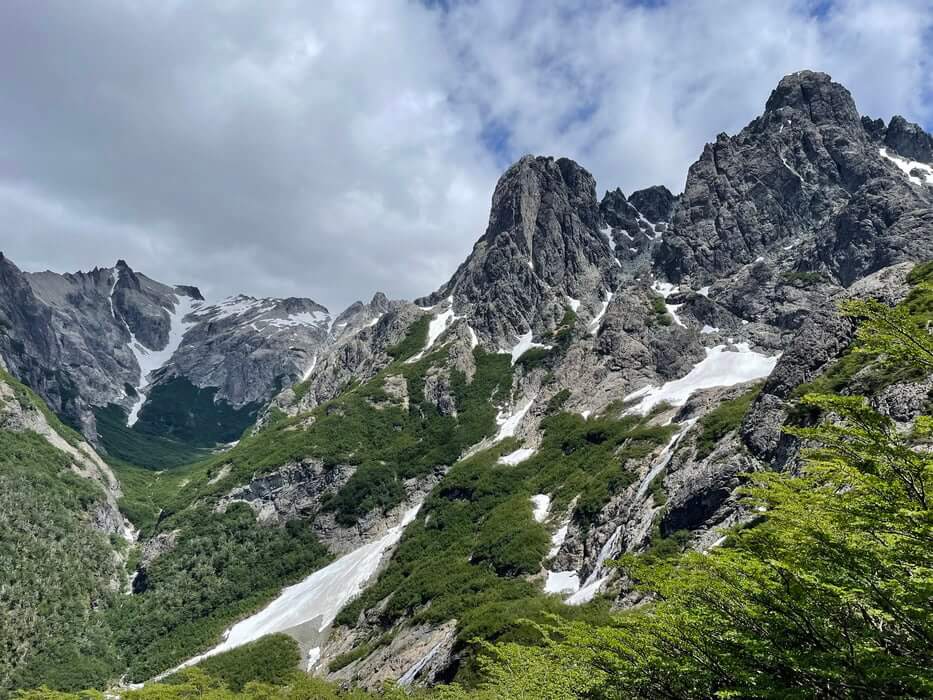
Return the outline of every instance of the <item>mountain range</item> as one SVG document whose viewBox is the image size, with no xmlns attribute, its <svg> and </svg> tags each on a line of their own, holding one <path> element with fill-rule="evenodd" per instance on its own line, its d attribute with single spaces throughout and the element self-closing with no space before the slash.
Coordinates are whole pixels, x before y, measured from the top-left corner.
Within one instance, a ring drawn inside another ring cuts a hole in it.
<svg viewBox="0 0 933 700">
<path fill-rule="evenodd" d="M 0 478 L 5 526 L 18 533 L 19 565 L 5 567 L 0 694 L 45 683 L 64 690 L 145 681 L 280 632 L 297 640 L 303 670 L 373 690 L 389 679 L 409 686 L 471 681 L 477 673 L 478 641 L 524 638 L 529 621 L 636 605 L 641 597 L 609 562 L 621 555 L 709 549 L 722 545 L 728 529 L 757 519 L 738 494 L 747 472 L 799 470 L 802 444 L 782 428 L 808 420 L 796 402 L 805 386 L 831 373 L 840 388 L 861 388 L 891 418 L 906 425 L 925 409 L 933 388 L 930 377 L 882 377 L 870 369 L 840 370 L 856 329 L 836 308 L 845 299 L 874 299 L 894 307 L 911 293 L 914 266 L 933 259 L 933 136 L 897 115 L 887 123 L 859 115 L 850 93 L 824 73 L 804 71 L 782 78 L 759 115 L 736 135 L 718 134 L 689 169 L 682 194 L 657 185 L 629 194 L 613 188 L 598 198 L 595 177 L 570 159 L 526 155 L 504 172 L 493 193 L 488 226 L 450 280 L 418 300 L 389 300 L 382 292 L 335 315 L 309 298 L 205 300 L 196 286 L 158 283 L 126 264 L 69 274 L 23 272 L 0 253 L 0 429 L 9 457 Z"/>
</svg>

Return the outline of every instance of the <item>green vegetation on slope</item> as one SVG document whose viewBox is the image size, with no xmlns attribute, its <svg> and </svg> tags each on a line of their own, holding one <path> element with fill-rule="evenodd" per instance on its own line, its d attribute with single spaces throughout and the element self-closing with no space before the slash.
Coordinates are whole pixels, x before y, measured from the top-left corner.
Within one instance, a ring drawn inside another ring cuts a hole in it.
<svg viewBox="0 0 933 700">
<path fill-rule="evenodd" d="M 257 682 L 275 686 L 287 684 L 294 677 L 301 658 L 298 643 L 292 638 L 283 634 L 275 634 L 260 638 L 256 641 L 217 655 L 209 657 L 197 664 L 197 668 L 222 683 L 234 692 L 241 692 L 247 684 Z M 164 683 L 175 684 L 185 684 L 188 678 L 183 671 L 167 678 Z"/>
<path fill-rule="evenodd" d="M 330 558 L 325 548 L 316 541 L 308 522 L 294 520 L 281 527 L 264 527 L 257 524 L 254 513 L 243 503 L 231 505 L 224 513 L 216 513 L 203 506 L 187 510 L 172 523 L 178 531 L 175 546 L 161 555 L 139 575 L 133 587 L 141 593 L 119 599 L 110 616 L 110 623 L 127 664 L 129 678 L 138 682 L 175 665 L 217 641 L 221 632 L 234 620 L 259 608 L 277 594 L 283 586 L 294 582 L 328 562 Z"/>
<path fill-rule="evenodd" d="M 404 700 L 409 697 L 402 689 L 392 689 L 380 694 L 371 694 L 358 689 L 344 690 L 335 685 L 295 670 L 288 676 L 277 677 L 270 682 L 261 673 L 238 689 L 233 686 L 239 683 L 237 674 L 229 682 L 221 675 L 210 675 L 200 668 L 193 668 L 180 673 L 172 682 L 152 683 L 140 689 L 119 689 L 120 700 L 354 700 L 365 700 L 379 698 L 386 700 Z M 67 693 L 52 691 L 48 687 L 22 692 L 18 700 L 103 700 L 105 696 L 98 692 Z M 258 672 L 255 662 L 247 662 Z"/>
<path fill-rule="evenodd" d="M 736 398 L 722 402 L 715 409 L 704 415 L 700 421 L 700 428 L 696 443 L 696 459 L 703 459 L 711 454 L 720 440 L 728 434 L 739 428 L 749 408 L 760 393 L 762 385 L 758 384 Z"/>
<path fill-rule="evenodd" d="M 536 641 L 540 633 L 525 620 L 544 621 L 551 613 L 567 617 L 595 615 L 598 608 L 568 608 L 556 597 L 543 595 L 539 585 L 521 577 L 538 571 L 549 547 L 548 531 L 532 518 L 531 496 L 538 493 L 552 494 L 552 512 L 562 512 L 578 494 L 586 494 L 586 518 L 596 513 L 612 494 L 634 480 L 626 466 L 629 459 L 644 457 L 668 441 L 675 427 L 648 427 L 641 418 L 596 417 L 587 421 L 575 414 L 562 413 L 543 420 L 544 443 L 533 457 L 515 466 L 498 464 L 498 457 L 518 446 L 513 439 L 456 464 L 427 500 L 418 519 L 410 525 L 386 571 L 373 586 L 338 615 L 337 624 L 352 625 L 364 609 L 387 629 L 405 615 L 417 621 L 459 620 L 459 642 L 464 645 L 474 638 Z M 468 681 L 475 670 L 468 660 L 460 672 L 460 679 Z"/>
<path fill-rule="evenodd" d="M 237 409 L 224 400 L 216 400 L 217 387 L 199 388 L 183 377 L 175 377 L 167 382 L 157 385 L 148 396 L 139 414 L 138 422 L 133 427 L 135 432 L 156 437 L 169 438 L 185 445 L 207 448 L 237 440 L 247 428 L 253 424 L 261 406 L 257 402 Z"/>
<path fill-rule="evenodd" d="M 435 467 L 453 464 L 464 450 L 495 432 L 496 400 L 508 398 L 511 388 L 511 369 L 508 355 L 487 353 L 478 348 L 473 352 L 477 370 L 470 384 L 462 372 L 451 370 L 450 390 L 457 407 L 457 416 L 443 415 L 424 396 L 425 377 L 443 350 L 437 351 L 412 364 L 397 360 L 364 385 L 353 386 L 307 415 L 280 418 L 258 433 L 244 436 L 236 448 L 207 460 L 169 510 L 179 511 L 197 497 L 212 497 L 265 472 L 304 458 L 319 458 L 327 465 L 350 464 L 357 468 L 351 479 L 326 503 L 343 524 L 350 525 L 375 508 L 390 509 L 404 498 L 402 480 L 426 474 Z M 410 407 L 390 401 L 383 387 L 385 377 L 399 375 L 407 380 Z M 227 476 L 210 483 L 229 464 Z"/>
<path fill-rule="evenodd" d="M 126 425 L 126 411 L 119 406 L 112 404 L 104 408 L 98 408 L 94 410 L 99 440 L 106 451 L 109 459 L 153 470 L 170 469 L 191 463 L 207 455 L 206 450 L 165 437 L 143 433 Z"/>
<path fill-rule="evenodd" d="M 127 416 L 124 409 L 114 404 L 95 409 L 98 436 L 109 457 L 133 465 L 156 470 L 169 469 L 189 464 L 206 457 L 210 448 L 237 440 L 255 420 L 259 407 L 256 403 L 236 410 L 225 401 L 215 401 L 216 388 L 199 389 L 184 378 L 175 378 L 154 388 L 140 412 L 138 421 L 131 427 L 126 425 Z"/>
<path fill-rule="evenodd" d="M 930 495 L 933 491 L 933 415 L 920 415 L 906 434 L 859 396 L 806 394 L 802 401 L 834 419 L 813 427 L 788 429 L 815 448 L 807 450 L 802 474 L 754 473 L 745 492 L 749 507 L 764 512 L 754 525 L 732 532 L 726 544 L 705 554 L 679 554 L 678 532 L 648 556 L 626 557 L 621 564 L 638 587 L 655 600 L 638 608 L 604 618 L 597 625 L 587 621 L 557 622 L 540 645 L 501 643 L 484 659 L 485 683 L 476 691 L 449 689 L 445 698 L 684 698 L 923 698 L 933 696 L 933 615 L 930 605 L 933 540 L 930 529 Z M 910 301 L 894 311 L 873 302 L 850 302 L 845 310 L 861 318 L 858 351 L 871 358 L 874 368 L 897 367 L 910 377 L 933 374 L 933 340 L 921 320 L 929 311 L 933 285 L 915 275 Z"/>
<path fill-rule="evenodd" d="M 93 608 L 108 605 L 111 582 L 121 580 L 107 536 L 93 529 L 93 511 L 104 499 L 98 484 L 79 477 L 70 470 L 70 459 L 37 434 L 0 431 L 0 697 L 5 697 L 9 690 L 43 684 L 63 689 L 101 686 L 115 676 L 117 652 Z"/>
<path fill-rule="evenodd" d="M 195 463 L 164 470 L 153 470 L 109 458 L 109 463 L 120 482 L 123 495 L 118 504 L 122 512 L 140 532 L 140 538 L 144 539 L 153 534 L 159 521 L 163 508 L 175 502 L 178 494 L 187 482 L 207 468 L 203 464 Z"/>
</svg>

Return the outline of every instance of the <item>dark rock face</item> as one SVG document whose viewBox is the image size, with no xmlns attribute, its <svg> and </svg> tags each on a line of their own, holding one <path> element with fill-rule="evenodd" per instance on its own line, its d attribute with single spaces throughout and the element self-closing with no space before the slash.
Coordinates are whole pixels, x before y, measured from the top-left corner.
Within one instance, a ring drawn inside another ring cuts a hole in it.
<svg viewBox="0 0 933 700">
<path fill-rule="evenodd" d="M 933 163 L 933 136 L 925 132 L 919 125 L 909 122 L 897 114 L 891 120 L 884 135 L 884 144 L 905 158 L 926 163 Z"/>
<path fill-rule="evenodd" d="M 664 185 L 657 185 L 633 192 L 628 201 L 647 219 L 653 223 L 670 222 L 676 198 Z"/>
<path fill-rule="evenodd" d="M 154 385 L 166 384 L 176 377 L 183 377 L 199 388 L 219 388 L 214 400 L 223 400 L 238 409 L 250 404 L 267 402 L 279 389 L 299 381 L 315 362 L 315 357 L 329 341 L 330 316 L 326 308 L 307 298 L 263 299 L 241 296 L 219 304 L 198 306 L 188 317 L 192 324 L 185 332 L 183 340 L 174 354 L 170 366 L 155 379 Z"/>
<path fill-rule="evenodd" d="M 493 196 L 490 219 L 486 232 L 449 282 L 432 296 L 415 302 L 423 306 L 433 305 L 452 295 L 455 315 L 468 316 L 478 336 L 493 345 L 508 347 L 520 336 L 530 331 L 540 334 L 553 330 L 563 317 L 567 304 L 566 297 L 580 300 L 585 310 L 596 309 L 607 291 L 615 288 L 620 272 L 613 259 L 607 238 L 599 230 L 600 212 L 595 193 L 595 181 L 591 174 L 571 160 L 526 156 L 507 170 L 498 183 Z"/>
<path fill-rule="evenodd" d="M 785 77 L 768 100 L 765 113 L 732 138 L 723 134 L 705 148 L 700 160 L 690 168 L 684 193 L 674 208 L 672 234 L 664 238 L 656 257 L 659 268 L 673 280 L 693 279 L 702 284 L 732 273 L 762 256 L 780 258 L 801 270 L 825 270 L 843 285 L 899 260 L 933 258 L 933 238 L 929 234 L 929 220 L 923 214 L 933 208 L 933 188 L 913 183 L 878 151 L 879 127 L 869 120 L 864 126 L 849 92 L 825 74 L 805 71 Z M 899 122 L 893 133 L 903 147 L 914 149 L 924 140 Z"/>
<path fill-rule="evenodd" d="M 150 349 L 160 349 L 167 344 L 170 323 L 165 306 L 172 308 L 176 300 L 174 290 L 131 271 L 122 261 L 113 269 L 96 269 L 86 273 L 59 275 L 50 272 L 22 273 L 6 259 L 0 266 L 0 307 L 9 322 L 0 338 L 0 354 L 13 374 L 36 390 L 54 410 L 82 426 L 89 437 L 95 436 L 91 407 L 117 403 L 130 404 L 124 386 L 137 386 L 140 368 L 129 345 L 133 337 Z"/>
</svg>

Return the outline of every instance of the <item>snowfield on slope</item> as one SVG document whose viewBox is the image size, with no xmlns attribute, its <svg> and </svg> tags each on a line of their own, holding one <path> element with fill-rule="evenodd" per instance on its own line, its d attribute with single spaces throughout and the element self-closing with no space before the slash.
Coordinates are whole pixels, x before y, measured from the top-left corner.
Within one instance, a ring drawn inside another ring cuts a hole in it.
<svg viewBox="0 0 933 700">
<path fill-rule="evenodd" d="M 135 389 L 137 397 L 128 415 L 127 426 L 131 427 L 137 422 L 139 413 L 147 398 L 142 390 L 148 383 L 148 376 L 168 363 L 180 345 L 187 328 L 195 323 L 192 321 L 185 321 L 187 316 L 202 306 L 202 302 L 187 296 L 176 294 L 174 309 L 164 308 L 170 319 L 170 328 L 168 341 L 164 348 L 157 350 L 150 349 L 141 343 L 131 331 L 125 319 L 118 316 L 113 299 L 120 277 L 119 269 L 112 270 L 112 284 L 109 297 L 111 312 L 114 318 L 123 324 L 130 337 L 129 347 L 136 359 L 140 370 L 139 380 Z"/>
<path fill-rule="evenodd" d="M 729 386 L 767 377 L 775 367 L 780 355 L 767 356 L 751 350 L 749 343 L 736 343 L 731 350 L 725 344 L 706 349 L 706 358 L 695 365 L 687 375 L 680 379 L 669 382 L 659 387 L 647 386 L 632 393 L 625 397 L 625 401 L 641 399 L 629 412 L 645 414 L 664 400 L 674 406 L 682 406 L 694 391 L 721 386 Z"/>
<path fill-rule="evenodd" d="M 302 581 L 284 589 L 277 598 L 261 611 L 237 623 L 225 633 L 223 641 L 215 647 L 158 676 L 156 680 L 182 669 L 195 665 L 206 658 L 239 647 L 267 635 L 286 631 L 317 619 L 318 632 L 323 632 L 333 621 L 340 610 L 363 590 L 377 570 L 387 550 L 399 541 L 406 526 L 414 520 L 420 508 L 419 503 L 405 513 L 400 523 L 386 532 L 382 537 L 353 551 L 310 575 Z"/>
</svg>

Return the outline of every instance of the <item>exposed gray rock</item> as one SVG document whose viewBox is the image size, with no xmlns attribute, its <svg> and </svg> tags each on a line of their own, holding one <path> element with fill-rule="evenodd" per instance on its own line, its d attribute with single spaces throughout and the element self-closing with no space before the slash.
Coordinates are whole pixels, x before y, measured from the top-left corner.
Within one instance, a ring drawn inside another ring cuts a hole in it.
<svg viewBox="0 0 933 700">
<path fill-rule="evenodd" d="M 526 156 L 506 171 L 496 186 L 488 229 L 449 282 L 432 295 L 415 303 L 424 306 L 433 305 L 452 296 L 455 315 L 466 317 L 482 343 L 493 349 L 512 347 L 519 337 L 530 331 L 537 337 L 548 335 L 558 326 L 568 307 L 568 297 L 581 301 L 580 314 L 594 316 L 606 294 L 616 288 L 622 272 L 614 261 L 607 237 L 599 231 L 600 215 L 593 176 L 571 160 Z"/>
<path fill-rule="evenodd" d="M 422 624 L 400 628 L 387 645 L 378 647 L 368 655 L 333 673 L 325 674 L 329 681 L 348 682 L 373 691 L 381 689 L 386 681 L 396 681 L 403 687 L 415 685 L 429 685 L 450 666 L 452 653 L 456 640 L 456 620 L 451 620 L 437 626 Z M 344 635 L 328 648 L 328 654 L 317 667 L 324 671 L 328 662 L 340 654 L 350 650 L 356 640 L 354 635 Z"/>
<path fill-rule="evenodd" d="M 882 390 L 880 394 L 872 399 L 872 403 L 875 409 L 898 422 L 906 424 L 911 422 L 924 412 L 929 412 L 929 408 L 933 402 L 933 377 L 919 382 L 911 382 L 894 384 Z"/>
<path fill-rule="evenodd" d="M 933 205 L 932 188 L 911 184 L 899 170 L 879 154 L 877 144 L 862 125 L 850 93 L 825 74 L 805 71 L 784 77 L 769 99 L 764 113 L 733 138 L 721 133 L 714 144 L 707 144 L 699 161 L 690 168 L 684 193 L 675 207 L 672 234 L 665 237 L 658 251 L 657 262 L 672 280 L 693 277 L 704 284 L 731 273 L 776 249 L 787 247 L 787 257 L 795 260 L 795 270 L 825 270 L 845 286 L 880 268 L 900 261 L 933 258 L 933 238 L 928 234 L 931 221 L 924 215 Z"/>
<path fill-rule="evenodd" d="M 674 205 L 677 199 L 664 185 L 657 185 L 633 192 L 629 198 L 631 205 L 649 221 L 655 224 L 671 221 Z"/>
<path fill-rule="evenodd" d="M 289 386 L 302 379 L 312 367 L 329 342 L 330 316 L 326 308 L 309 299 L 297 298 L 275 299 L 258 299 L 241 295 L 216 304 L 201 305 L 188 316 L 191 326 L 186 330 L 183 340 L 165 370 L 159 373 L 154 386 L 164 385 L 176 377 L 183 377 L 199 388 L 216 388 L 215 402 L 223 400 L 238 409 L 250 404 L 265 403 L 284 386 Z"/>
<path fill-rule="evenodd" d="M 198 389 L 212 390 L 213 402 L 223 402 L 235 409 L 267 402 L 275 393 L 301 379 L 330 340 L 328 311 L 309 299 L 258 299 L 242 296 L 208 305 L 194 286 L 166 286 L 132 270 L 122 259 L 114 267 L 63 275 L 51 272 L 24 273 L 0 255 L 0 356 L 11 372 L 35 390 L 58 413 L 78 425 L 91 440 L 98 440 L 94 409 L 116 404 L 135 418 L 143 400 L 180 377 Z M 147 357 L 147 374 L 152 368 L 154 352 L 162 365 L 143 377 L 138 356 Z M 142 404 L 144 422 L 157 427 L 161 420 Z"/>
<path fill-rule="evenodd" d="M 223 512 L 233 503 L 242 502 L 254 509 L 258 522 L 268 525 L 279 525 L 296 518 L 316 516 L 324 499 L 333 493 L 349 479 L 355 469 L 348 465 L 325 466 L 321 460 L 311 459 L 298 463 L 288 464 L 273 472 L 253 479 L 246 485 L 236 488 L 219 500 L 214 511 Z"/>
<path fill-rule="evenodd" d="M 925 163 L 933 163 L 933 136 L 925 132 L 919 125 L 909 122 L 900 115 L 895 115 L 891 120 L 884 134 L 884 142 L 886 146 L 892 149 L 905 158 Z"/>
</svg>

